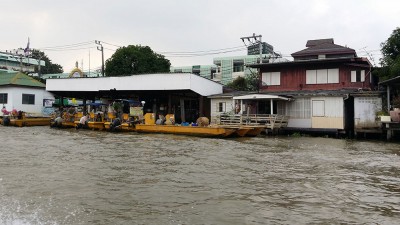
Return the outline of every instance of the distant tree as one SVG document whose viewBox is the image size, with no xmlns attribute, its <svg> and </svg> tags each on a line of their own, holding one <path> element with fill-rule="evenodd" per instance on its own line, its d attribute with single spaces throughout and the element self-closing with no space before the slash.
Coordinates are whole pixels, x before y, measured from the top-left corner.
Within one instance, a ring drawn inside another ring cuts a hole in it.
<svg viewBox="0 0 400 225">
<path fill-rule="evenodd" d="M 246 76 L 245 80 L 246 78 L 247 86 L 249 91 L 259 91 L 261 81 L 259 77 L 259 73 L 256 71 L 251 71 L 251 73 L 247 75 Z"/>
<path fill-rule="evenodd" d="M 381 51 L 383 55 L 383 59 L 382 57 L 381 62 L 382 68 L 377 70 L 376 69 L 375 75 L 376 74 L 383 80 L 389 79 L 400 75 L 400 28 L 396 28 L 391 35 L 385 42 L 381 43 L 381 47 L 382 47 Z"/>
<path fill-rule="evenodd" d="M 52 62 L 45 53 L 39 50 L 34 49 L 33 48 L 31 57 L 37 60 L 38 61 L 43 61 L 45 62 L 45 66 L 41 66 L 40 69 L 40 74 L 48 74 L 63 73 L 63 69 L 61 65 L 52 63 Z M 37 66 L 35 66 L 35 73 L 39 73 L 39 67 Z"/>
<path fill-rule="evenodd" d="M 234 89 L 238 91 L 258 91 L 259 89 L 260 82 L 258 73 L 257 72 L 253 72 L 243 77 L 239 76 L 231 82 L 226 85 L 228 87 Z"/>
<path fill-rule="evenodd" d="M 231 82 L 225 85 L 228 87 L 238 91 L 247 91 L 247 82 L 245 78 L 240 76 L 238 77 Z"/>
<path fill-rule="evenodd" d="M 116 51 L 111 58 L 107 59 L 105 65 L 105 72 L 106 76 L 123 76 L 136 74 L 155 73 L 165 73 L 169 72 L 170 68 L 170 62 L 167 58 L 166 60 L 163 55 L 155 53 L 151 48 L 147 46 L 134 45 L 130 45 L 126 47 L 125 46 L 118 49 Z"/>
</svg>

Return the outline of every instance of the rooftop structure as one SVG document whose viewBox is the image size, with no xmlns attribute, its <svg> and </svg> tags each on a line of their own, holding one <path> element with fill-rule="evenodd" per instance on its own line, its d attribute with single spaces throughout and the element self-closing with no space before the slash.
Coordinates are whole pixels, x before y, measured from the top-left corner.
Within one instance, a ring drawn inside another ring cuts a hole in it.
<svg viewBox="0 0 400 225">
<path fill-rule="evenodd" d="M 40 66 L 45 66 L 45 61 L 27 57 L 23 54 L 22 55 L 23 50 L 19 50 L 21 51 L 7 52 L 0 52 L 0 71 L 22 71 L 27 72 L 29 73 L 34 72 L 35 66 L 42 65 Z"/>
</svg>

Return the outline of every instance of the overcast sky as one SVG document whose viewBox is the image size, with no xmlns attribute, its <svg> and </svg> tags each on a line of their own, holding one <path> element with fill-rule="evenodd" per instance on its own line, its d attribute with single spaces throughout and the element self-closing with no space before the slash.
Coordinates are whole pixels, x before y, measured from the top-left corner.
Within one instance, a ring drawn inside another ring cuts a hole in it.
<svg viewBox="0 0 400 225">
<path fill-rule="evenodd" d="M 16 0 L 12 1 L 1 1 L 0 6 L 1 35 L 0 52 L 26 46 L 30 37 L 30 47 L 43 50 L 53 62 L 62 65 L 66 73 L 75 67 L 75 62 L 83 63 L 84 71 L 101 66 L 101 53 L 96 48 L 95 40 L 103 41 L 105 60 L 109 58 L 119 46 L 136 45 L 147 45 L 157 52 L 164 54 L 171 62 L 172 66 L 185 66 L 205 64 L 212 64 L 214 57 L 245 55 L 244 45 L 240 38 L 254 34 L 262 36 L 262 40 L 274 46 L 274 50 L 289 58 L 291 53 L 304 49 L 307 40 L 313 39 L 334 38 L 335 43 L 355 49 L 359 56 L 367 56 L 365 50 L 375 57 L 375 62 L 379 63 L 380 53 L 380 43 L 384 42 L 400 24 L 400 1 L 396 0 L 238 0 L 90 0 L 84 1 L 80 0 Z M 188 57 L 174 57 L 175 52 L 194 52 Z M 219 50 L 225 53 L 209 55 L 210 50 Z"/>
</svg>

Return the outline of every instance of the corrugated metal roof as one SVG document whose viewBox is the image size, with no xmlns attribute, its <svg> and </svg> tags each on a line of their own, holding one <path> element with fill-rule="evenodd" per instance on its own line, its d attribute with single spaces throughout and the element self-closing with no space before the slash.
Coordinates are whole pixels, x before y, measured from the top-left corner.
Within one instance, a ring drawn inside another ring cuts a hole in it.
<svg viewBox="0 0 400 225">
<path fill-rule="evenodd" d="M 11 85 L 21 86 L 38 87 L 45 88 L 45 84 L 44 84 L 25 74 L 21 72 L 15 73 L 8 73 L 0 72 L 0 86 Z"/>
</svg>

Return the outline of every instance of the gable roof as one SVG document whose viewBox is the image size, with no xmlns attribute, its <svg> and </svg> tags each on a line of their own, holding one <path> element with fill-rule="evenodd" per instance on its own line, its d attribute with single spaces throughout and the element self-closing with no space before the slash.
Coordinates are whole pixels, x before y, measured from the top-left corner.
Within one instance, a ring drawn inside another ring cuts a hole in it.
<svg viewBox="0 0 400 225">
<path fill-rule="evenodd" d="M 353 49 L 339 45 L 335 44 L 334 43 L 333 39 L 320 39 L 318 40 L 308 40 L 306 46 L 307 48 L 297 52 L 291 54 L 293 58 L 304 56 L 314 56 L 323 55 L 342 54 L 350 54 L 356 56 L 356 51 Z"/>
<path fill-rule="evenodd" d="M 15 73 L 8 73 L 0 72 L 0 86 L 12 85 L 19 86 L 37 87 L 44 88 L 46 87 L 46 85 L 25 74 L 21 72 Z"/>
</svg>

